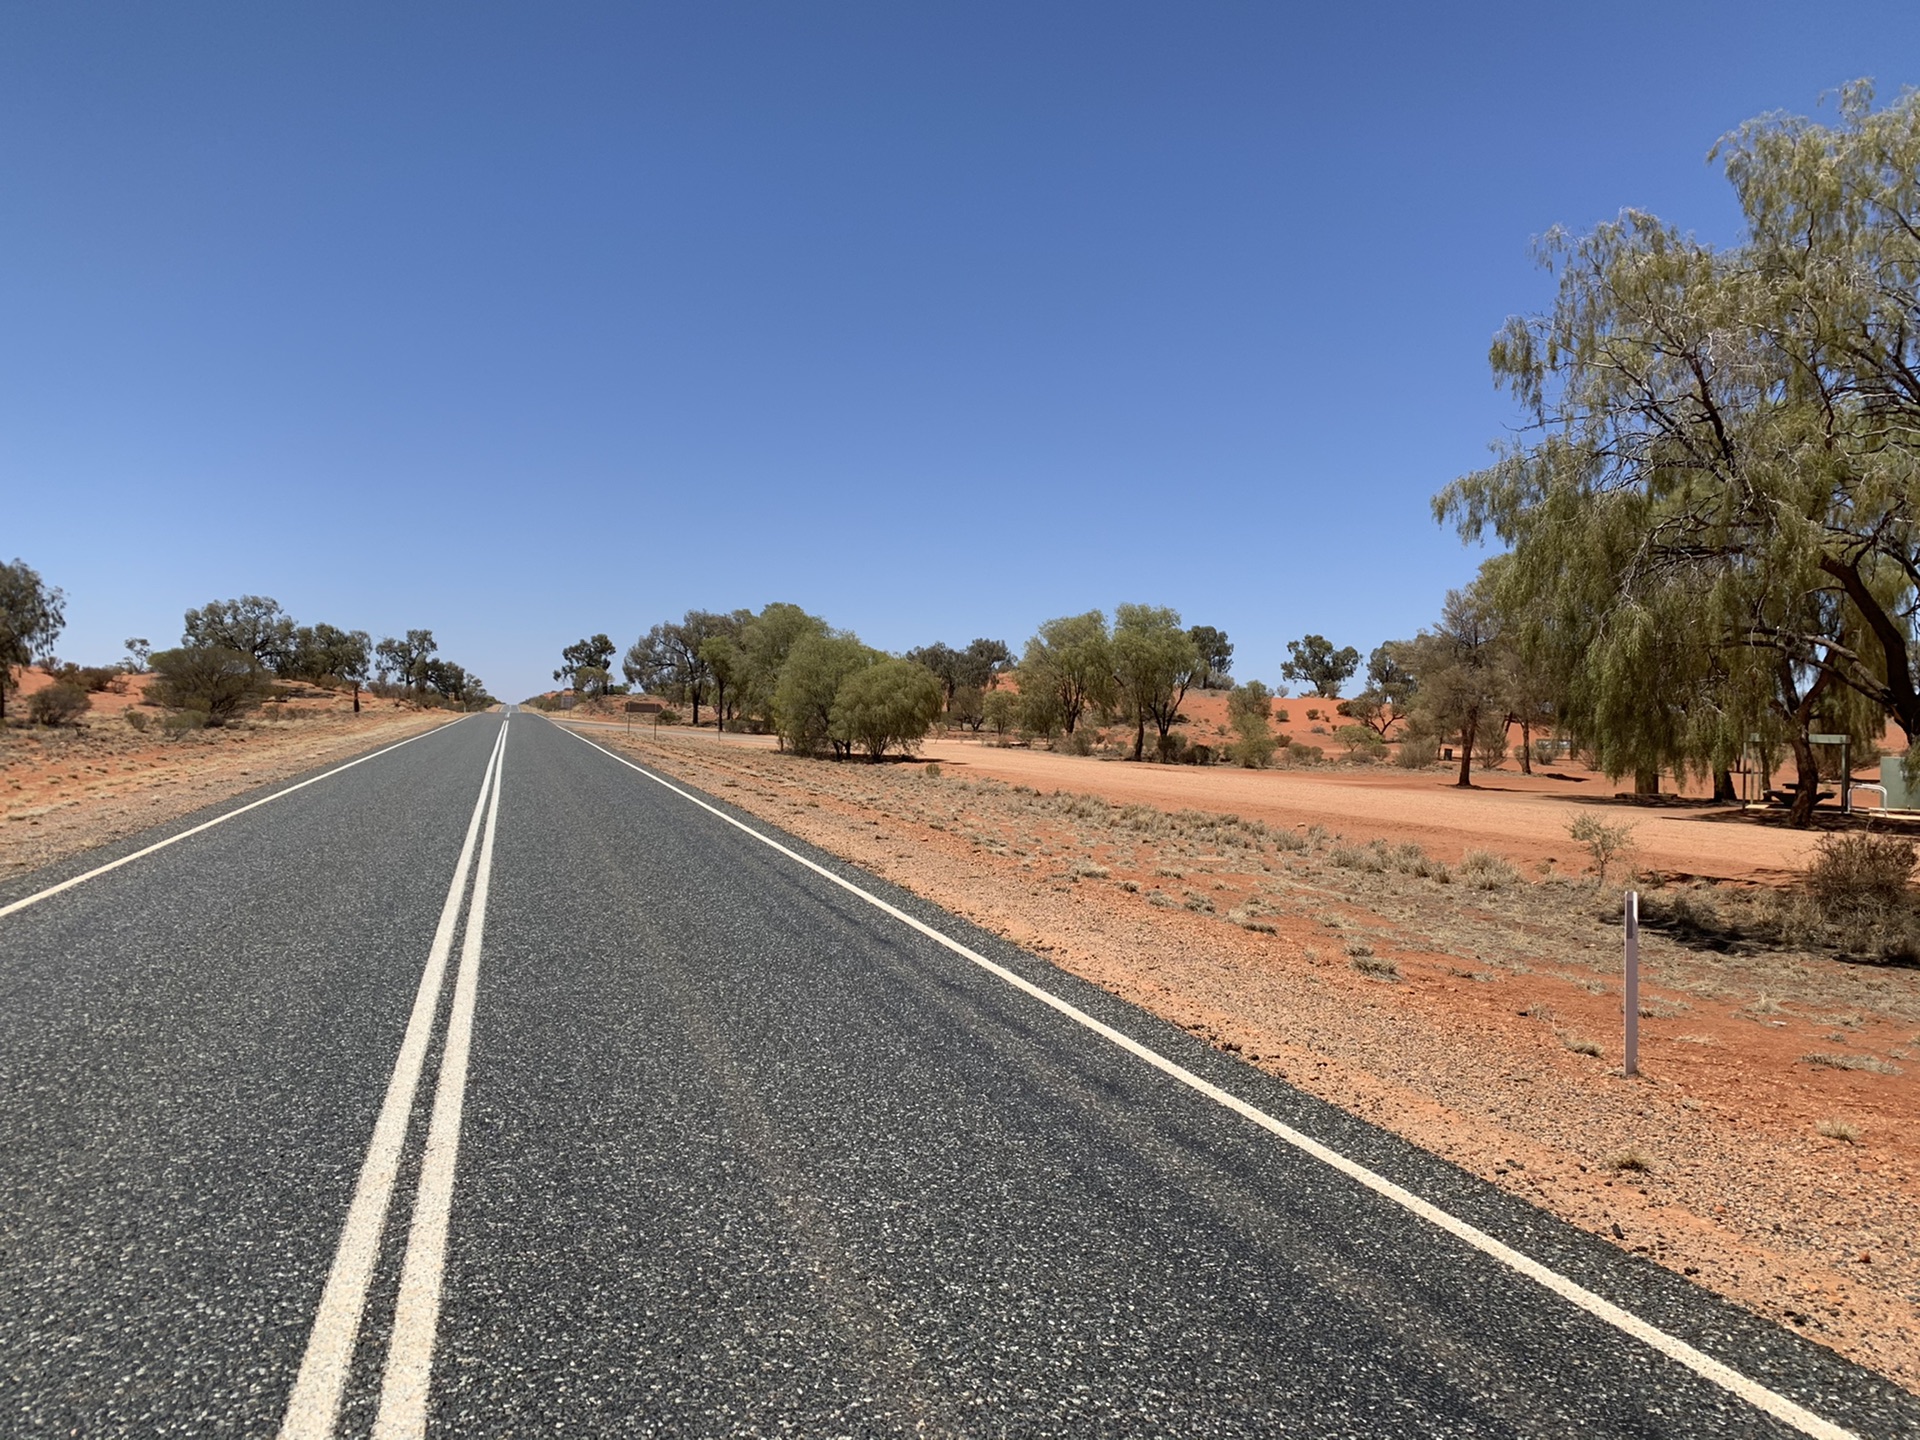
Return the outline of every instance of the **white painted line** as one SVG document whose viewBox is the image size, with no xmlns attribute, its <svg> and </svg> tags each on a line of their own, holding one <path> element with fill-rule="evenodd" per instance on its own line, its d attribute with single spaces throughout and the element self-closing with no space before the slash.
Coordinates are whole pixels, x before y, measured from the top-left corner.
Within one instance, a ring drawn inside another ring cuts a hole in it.
<svg viewBox="0 0 1920 1440">
<path fill-rule="evenodd" d="M 656 774 L 571 730 L 566 733 L 676 794 L 1044 1004 L 1167 1075 L 1507 1267 L 1769 1415 L 1818 1440 L 1857 1440 L 1853 1433 L 1808 1410 L 1422 1198 L 1206 1080 L 1103 1022 Z"/>
<path fill-rule="evenodd" d="M 166 848 L 264 805 L 384 755 L 427 736 L 449 729 L 452 725 L 441 725 L 346 763 L 228 812 L 127 855 L 0 907 L 0 919 Z"/>
<path fill-rule="evenodd" d="M 431 1037 L 434 1018 L 482 822 L 503 752 L 506 728 L 504 723 L 489 760 L 430 949 L 411 1014 L 342 1230 L 302 1363 L 290 1395 L 279 1440 L 327 1440 L 333 1433 L 342 1394 L 348 1376 L 404 1144 L 408 1120 Z"/>
<path fill-rule="evenodd" d="M 484 838 L 464 931 L 461 957 L 402 1273 L 377 1417 L 373 1431 L 374 1440 L 418 1440 L 425 1435 L 433 1353 L 439 1315 L 448 1231 L 470 1053 L 472 1028 L 504 768 L 504 752 L 495 768 Z"/>
</svg>

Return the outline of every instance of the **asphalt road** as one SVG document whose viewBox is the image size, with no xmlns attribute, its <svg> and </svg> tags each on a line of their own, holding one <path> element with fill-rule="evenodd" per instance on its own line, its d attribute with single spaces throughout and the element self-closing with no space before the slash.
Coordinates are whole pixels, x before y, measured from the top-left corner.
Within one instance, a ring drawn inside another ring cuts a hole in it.
<svg viewBox="0 0 1920 1440">
<path fill-rule="evenodd" d="M 0 1432 L 10 1435 L 940 1435 L 1667 1436 L 1920 1435 L 1920 1402 L 1886 1381 L 1582 1234 L 923 903 L 707 798 L 669 787 L 537 716 L 469 718 L 9 913 L 7 907 L 207 817 L 0 886 Z"/>
</svg>

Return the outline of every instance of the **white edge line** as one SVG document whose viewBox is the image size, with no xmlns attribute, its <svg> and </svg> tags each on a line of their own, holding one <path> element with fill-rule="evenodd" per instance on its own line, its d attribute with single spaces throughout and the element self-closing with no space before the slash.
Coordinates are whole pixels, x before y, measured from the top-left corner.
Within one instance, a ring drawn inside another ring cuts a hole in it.
<svg viewBox="0 0 1920 1440">
<path fill-rule="evenodd" d="M 1057 996 L 645 768 L 554 721 L 557 728 L 705 810 L 1145 1062 L 1436 1227 L 1771 1416 L 1818 1440 L 1858 1440 L 1854 1433 L 1814 1413 L 1393 1182 L 1204 1079 Z"/>
<path fill-rule="evenodd" d="M 373 1440 L 413 1440 L 425 1436 L 433 1354 L 440 1308 L 453 1191 L 460 1138 L 474 1014 L 504 770 L 504 743 L 494 771 L 485 830 L 466 920 L 452 1006 L 447 1025 L 435 1097 L 401 1275 Z"/>
<path fill-rule="evenodd" d="M 350 1370 L 371 1277 L 392 1196 L 413 1103 L 429 1045 L 445 971 L 489 794 L 494 788 L 506 730 L 503 724 L 487 766 L 395 1064 L 337 1244 L 335 1253 L 279 1433 L 280 1440 L 325 1440 L 333 1434 L 342 1393 Z"/>
<path fill-rule="evenodd" d="M 438 726 L 360 757 L 320 774 L 215 817 L 146 847 L 0 907 L 0 919 L 60 893 L 159 851 L 266 804 L 434 734 L 441 733 L 469 717 Z"/>
</svg>

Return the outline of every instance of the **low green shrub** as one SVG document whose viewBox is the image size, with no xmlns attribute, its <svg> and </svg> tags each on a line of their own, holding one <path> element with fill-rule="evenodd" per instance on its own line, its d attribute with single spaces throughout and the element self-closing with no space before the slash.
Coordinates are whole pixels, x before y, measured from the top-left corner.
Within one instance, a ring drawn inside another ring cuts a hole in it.
<svg viewBox="0 0 1920 1440">
<path fill-rule="evenodd" d="M 47 726 L 59 726 L 75 719 L 91 707 L 91 700 L 86 688 L 66 680 L 61 680 L 31 695 L 28 701 L 29 716 L 35 724 Z"/>
</svg>

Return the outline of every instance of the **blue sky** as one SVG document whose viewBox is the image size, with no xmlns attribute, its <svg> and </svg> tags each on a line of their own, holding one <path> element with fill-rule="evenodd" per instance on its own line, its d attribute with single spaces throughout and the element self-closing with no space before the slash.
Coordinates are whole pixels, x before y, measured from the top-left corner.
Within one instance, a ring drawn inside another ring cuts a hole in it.
<svg viewBox="0 0 1920 1440">
<path fill-rule="evenodd" d="M 621 643 L 682 610 L 796 601 L 888 649 L 989 634 L 1019 645 L 1043 617 L 1131 600 L 1169 604 L 1235 639 L 1241 677 L 1276 679 L 1287 641 L 1313 630 L 1362 649 L 1425 624 L 1477 559 L 1432 521 L 1427 501 L 1516 419 L 1484 360 L 1495 328 L 1548 297 L 1530 239 L 1639 205 L 1719 242 L 1738 238 L 1729 187 L 1703 156 L 1721 133 L 1764 110 L 1808 111 L 1846 79 L 1871 74 L 1887 97 L 1920 78 L 1920 9 L 1901 5 L 1665 4 L 1295 7 L 1267 4 L 6 5 L 0 32 L 0 559 L 21 555 L 70 596 L 63 657 L 104 663 L 130 633 L 174 641 L 185 607 L 245 592 L 273 594 L 298 616 L 387 634 L 422 625 L 506 699 L 544 688 L 563 643 L 601 629 Z"/>
</svg>

